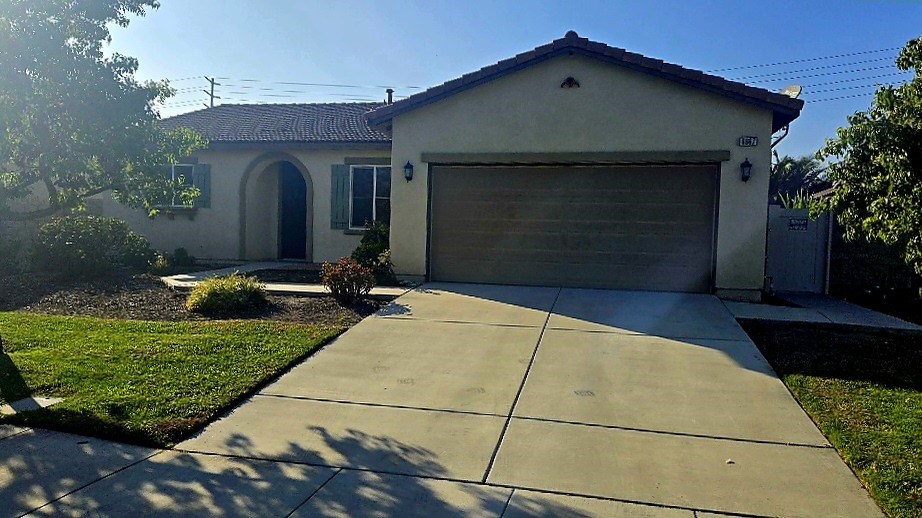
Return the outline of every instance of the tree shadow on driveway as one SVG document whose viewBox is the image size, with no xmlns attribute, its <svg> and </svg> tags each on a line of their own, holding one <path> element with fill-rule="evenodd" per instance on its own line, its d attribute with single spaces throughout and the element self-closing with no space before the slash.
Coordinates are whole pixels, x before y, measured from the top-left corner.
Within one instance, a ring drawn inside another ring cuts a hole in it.
<svg viewBox="0 0 922 518">
<path fill-rule="evenodd" d="M 304 430 L 322 437 L 326 448 L 343 456 L 350 466 L 371 466 L 384 457 L 399 456 L 427 477 L 383 473 L 325 465 L 324 456 L 291 442 L 277 458 L 298 459 L 290 462 L 262 458 L 250 439 L 240 434 L 227 438 L 221 455 L 166 450 L 39 509 L 35 515 L 60 516 L 123 516 L 131 514 L 162 516 L 300 516 L 342 517 L 349 516 L 501 516 L 508 505 L 513 489 L 444 480 L 446 470 L 436 462 L 432 452 L 402 443 L 392 438 L 373 436 L 355 431 L 335 435 L 320 426 Z M 531 494 L 522 500 L 521 506 L 531 516 L 588 516 L 580 511 Z M 0 462 L 0 466 L 17 462 L 24 475 L 38 462 L 52 462 L 50 453 L 41 459 L 20 455 Z M 37 479 L 18 486 L 34 493 L 44 484 Z M 0 495 L 13 496 L 3 491 L 0 478 Z"/>
</svg>

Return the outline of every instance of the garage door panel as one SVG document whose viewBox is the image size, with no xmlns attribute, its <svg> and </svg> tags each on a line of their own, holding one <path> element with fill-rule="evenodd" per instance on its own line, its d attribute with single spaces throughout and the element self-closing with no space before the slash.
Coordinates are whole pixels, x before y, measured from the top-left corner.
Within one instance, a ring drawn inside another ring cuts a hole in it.
<svg viewBox="0 0 922 518">
<path fill-rule="evenodd" d="M 695 167 L 545 168 L 432 168 L 432 184 L 430 250 L 430 276 L 433 280 L 659 290 L 708 291 L 711 282 L 716 170 L 714 166 Z"/>
</svg>

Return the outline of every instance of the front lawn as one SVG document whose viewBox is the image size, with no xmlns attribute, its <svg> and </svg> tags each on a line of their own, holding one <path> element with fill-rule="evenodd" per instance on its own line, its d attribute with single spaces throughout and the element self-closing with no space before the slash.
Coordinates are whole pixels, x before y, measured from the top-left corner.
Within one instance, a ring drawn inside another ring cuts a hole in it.
<svg viewBox="0 0 922 518">
<path fill-rule="evenodd" d="M 891 516 L 922 517 L 922 333 L 862 329 L 840 326 L 748 321 L 742 325 L 801 404 L 869 490 L 877 502 Z"/>
<path fill-rule="evenodd" d="M 13 423 L 54 429 L 144 445 L 164 447 L 180 441 L 259 386 L 344 331 L 344 326 L 260 321 L 152 322 L 44 315 L 15 312 L 0 312 L 0 330 L 7 355 L 0 354 L 0 403 L 14 401 L 30 395 L 51 395 L 65 398 L 64 402 L 53 408 L 0 418 L 0 423 Z"/>
</svg>

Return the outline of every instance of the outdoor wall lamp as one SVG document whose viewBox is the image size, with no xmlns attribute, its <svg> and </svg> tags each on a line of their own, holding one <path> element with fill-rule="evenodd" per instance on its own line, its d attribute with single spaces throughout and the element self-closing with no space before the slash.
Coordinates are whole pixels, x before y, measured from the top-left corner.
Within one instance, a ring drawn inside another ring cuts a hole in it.
<svg viewBox="0 0 922 518">
<path fill-rule="evenodd" d="M 752 164 L 746 157 L 745 161 L 740 164 L 741 178 L 742 182 L 748 182 L 751 177 L 752 168 Z"/>
<path fill-rule="evenodd" d="M 413 178 L 413 174 L 414 168 L 413 164 L 409 161 L 403 167 L 404 172 L 404 176 L 407 182 L 411 181 Z"/>
</svg>

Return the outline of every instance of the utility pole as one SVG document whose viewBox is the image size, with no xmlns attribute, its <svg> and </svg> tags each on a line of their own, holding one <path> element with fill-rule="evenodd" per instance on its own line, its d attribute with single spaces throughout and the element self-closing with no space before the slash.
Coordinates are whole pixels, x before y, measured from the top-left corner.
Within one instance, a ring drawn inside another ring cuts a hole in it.
<svg viewBox="0 0 922 518">
<path fill-rule="evenodd" d="M 214 78 L 210 78 L 206 76 L 204 78 L 208 81 L 210 86 L 209 90 L 203 90 L 204 93 L 209 96 L 210 100 L 210 104 L 205 104 L 205 108 L 213 108 L 215 99 L 221 99 L 221 97 L 215 95 L 215 86 L 220 86 L 220 83 L 216 83 Z"/>
</svg>

